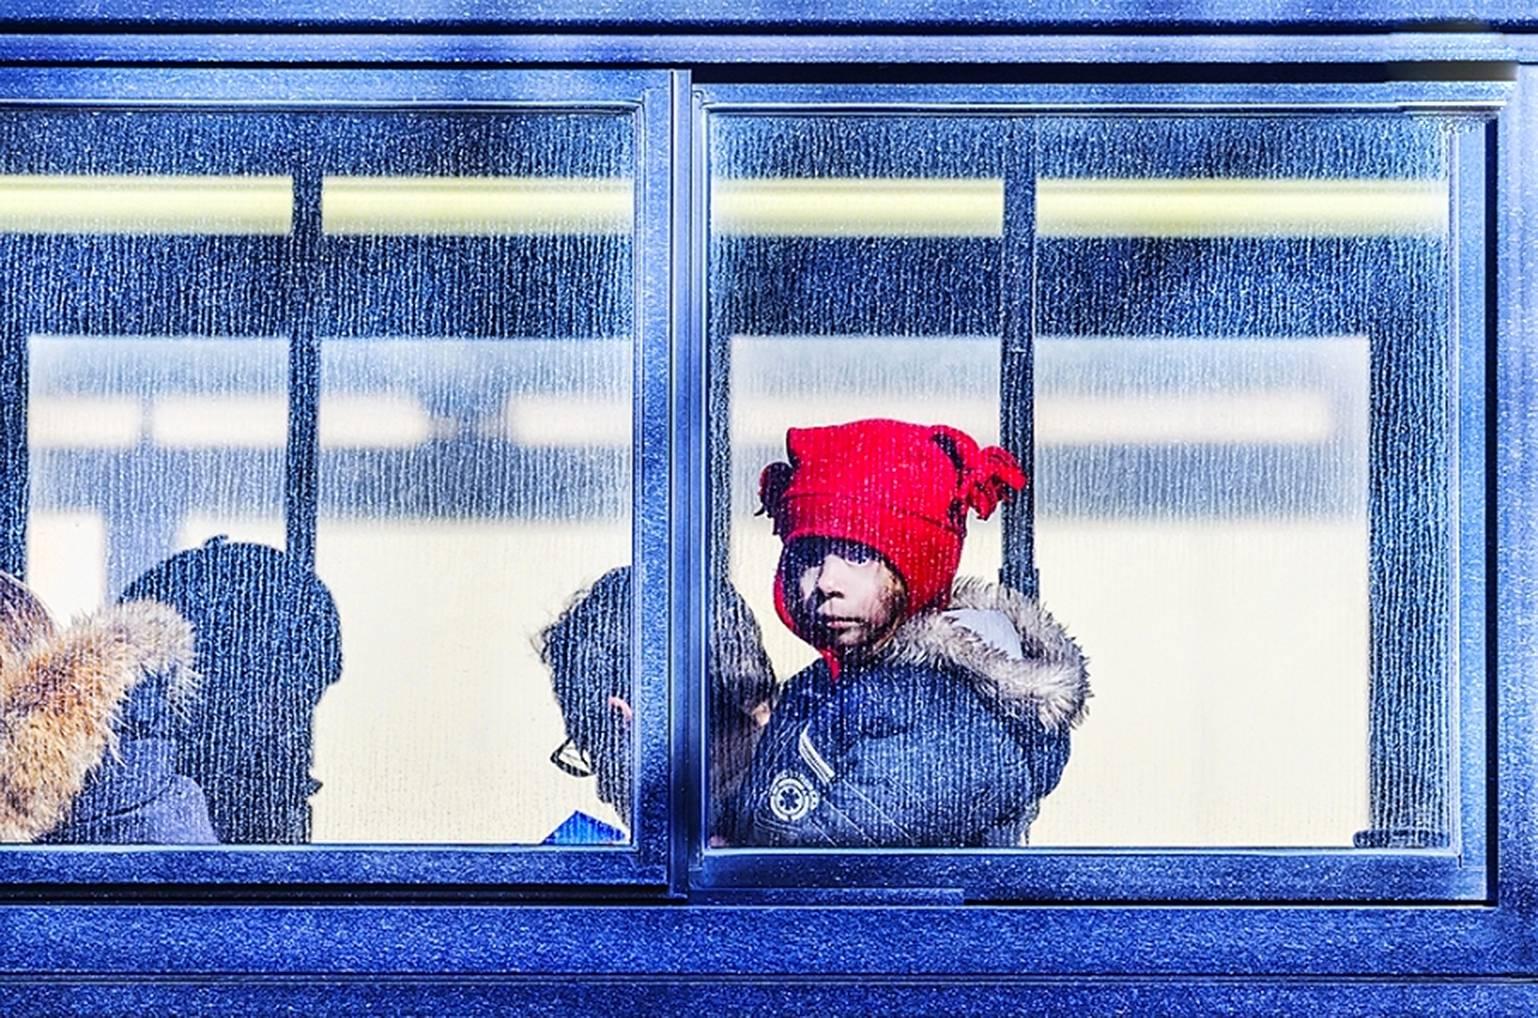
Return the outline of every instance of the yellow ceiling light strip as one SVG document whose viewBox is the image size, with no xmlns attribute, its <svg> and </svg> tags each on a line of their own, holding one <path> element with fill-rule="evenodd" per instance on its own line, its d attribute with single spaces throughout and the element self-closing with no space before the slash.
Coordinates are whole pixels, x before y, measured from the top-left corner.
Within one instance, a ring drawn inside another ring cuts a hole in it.
<svg viewBox="0 0 1538 1018">
<path fill-rule="evenodd" d="M 1179 237 L 1441 234 L 1448 228 L 1448 193 L 1446 180 L 1351 179 L 1169 178 L 1099 179 L 1044 178 L 1037 182 L 1036 228 L 1039 235 L 1065 237 L 1124 236 Z M 711 193 L 711 227 L 716 234 L 766 236 L 905 236 L 1001 237 L 1004 227 L 1004 190 L 1002 178 L 836 178 L 768 179 L 745 178 L 716 180 Z"/>
<path fill-rule="evenodd" d="M 1047 237 L 1151 237 L 1444 235 L 1448 226 L 1448 189 L 1446 180 L 1197 178 L 1045 179 L 1037 181 L 1036 230 Z M 628 234 L 634 227 L 633 183 L 627 178 L 443 177 L 326 177 L 322 186 L 323 229 L 330 235 Z M 0 232 L 164 234 L 287 234 L 292 230 L 293 182 L 284 176 L 0 175 Z M 762 236 L 1001 237 L 1004 224 L 1004 180 L 992 178 L 889 178 L 717 179 L 711 191 L 711 227 L 716 234 Z"/>
<path fill-rule="evenodd" d="M 324 177 L 322 184 L 323 229 L 327 235 L 435 235 L 480 236 L 532 234 L 627 234 L 633 230 L 634 182 L 625 178 L 489 177 L 347 177 Z"/>
<path fill-rule="evenodd" d="M 61 175 L 0 175 L 0 232 L 25 233 L 140 234 L 198 235 L 203 234 L 245 234 L 284 235 L 291 231 L 293 199 L 291 178 L 281 176 Z"/>
<path fill-rule="evenodd" d="M 710 219 L 714 233 L 762 236 L 1003 236 L 1004 191 L 1002 178 L 839 178 L 771 179 L 716 179 L 711 190 Z"/>
<path fill-rule="evenodd" d="M 1236 179 L 1212 178 L 1066 179 L 1044 178 L 1037 181 L 1037 232 L 1044 236 L 1071 237 L 1136 236 L 1182 238 L 1250 236 L 1332 236 L 1444 234 L 1448 227 L 1449 197 L 1446 180 L 1364 179 Z"/>
</svg>

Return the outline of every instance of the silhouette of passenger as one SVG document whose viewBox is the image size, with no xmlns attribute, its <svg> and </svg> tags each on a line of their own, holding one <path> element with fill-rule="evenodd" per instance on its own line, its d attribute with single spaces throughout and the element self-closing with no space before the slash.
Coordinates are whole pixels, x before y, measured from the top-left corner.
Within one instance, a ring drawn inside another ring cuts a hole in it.
<svg viewBox="0 0 1538 1018">
<path fill-rule="evenodd" d="M 615 807 L 627 829 L 633 822 L 635 750 L 631 739 L 633 688 L 631 651 L 632 569 L 627 566 L 611 569 L 576 597 L 556 621 L 540 634 L 538 645 L 564 718 L 567 738 L 551 756 L 552 763 L 570 775 L 597 777 L 597 797 Z M 709 801 L 712 832 L 728 829 L 726 811 L 751 762 L 755 742 L 777 687 L 772 667 L 764 650 L 758 623 L 737 591 L 724 583 L 714 593 L 709 654 Z M 555 844 L 623 842 L 626 834 L 577 811 L 546 840 Z"/>
<path fill-rule="evenodd" d="M 196 667 L 203 677 L 202 695 L 192 704 L 182 729 L 177 756 L 178 770 L 196 780 L 204 789 L 214 830 L 220 843 L 291 844 L 309 842 L 311 830 L 310 798 L 320 786 L 310 775 L 313 750 L 313 715 L 320 698 L 341 672 L 340 620 L 330 592 L 313 572 L 276 548 L 215 538 L 198 548 L 179 553 L 137 578 L 122 594 L 122 602 L 153 600 L 172 606 L 190 621 L 196 640 Z"/>
</svg>

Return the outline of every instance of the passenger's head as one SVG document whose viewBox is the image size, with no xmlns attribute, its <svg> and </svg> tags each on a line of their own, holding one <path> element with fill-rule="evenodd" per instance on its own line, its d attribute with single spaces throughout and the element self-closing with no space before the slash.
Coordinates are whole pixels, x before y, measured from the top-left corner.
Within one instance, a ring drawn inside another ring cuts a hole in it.
<svg viewBox="0 0 1538 1018">
<path fill-rule="evenodd" d="M 311 826 L 310 797 L 319 787 L 311 775 L 314 712 L 325 690 L 341 676 L 341 620 L 331 595 L 315 574 L 292 556 L 269 546 L 214 538 L 198 548 L 183 551 L 139 576 L 122 594 L 121 601 L 155 600 L 172 606 L 193 625 L 202 692 L 179 739 L 177 767 L 203 787 L 219 841 L 229 843 L 299 843 L 309 840 Z"/>
<path fill-rule="evenodd" d="M 595 775 L 598 797 L 616 808 L 626 825 L 630 825 L 634 784 L 633 710 L 633 665 L 631 653 L 632 569 L 628 566 L 612 569 L 575 597 L 554 623 L 541 632 L 538 647 L 551 676 L 553 690 L 563 716 L 566 739 L 550 758 L 561 769 L 576 776 Z M 718 584 L 712 597 L 708 663 L 711 760 L 709 784 L 712 801 L 719 804 L 734 790 L 750 762 L 763 707 L 773 699 L 777 685 L 757 621 L 739 593 L 728 584 Z"/>
<path fill-rule="evenodd" d="M 626 825 L 630 826 L 634 768 L 630 734 L 632 714 L 631 605 L 631 568 L 621 567 L 608 571 L 584 591 L 577 594 L 556 621 L 542 631 L 537 646 L 550 673 L 553 690 L 563 717 L 567 739 L 550 759 L 573 776 L 595 775 L 599 798 L 615 807 Z"/>
<path fill-rule="evenodd" d="M 0 666 L 7 665 L 26 654 L 30 647 L 53 636 L 56 631 L 55 624 L 42 602 L 22 581 L 7 573 L 0 571 Z"/>
<path fill-rule="evenodd" d="M 787 431 L 788 461 L 767 466 L 759 479 L 762 503 L 784 545 L 775 583 L 775 600 L 780 616 L 793 631 L 820 650 L 839 656 L 880 643 L 906 617 L 946 603 L 959 564 L 969 510 L 985 520 L 998 504 L 1025 486 L 1026 478 L 1015 458 L 999 446 L 982 448 L 960 429 L 879 419 Z M 828 606 L 835 592 L 858 602 L 859 614 L 844 616 Z"/>
<path fill-rule="evenodd" d="M 779 583 L 793 630 L 818 649 L 828 649 L 841 656 L 880 649 L 906 615 L 907 595 L 903 580 L 880 553 L 868 545 L 850 540 L 805 536 L 787 544 L 781 558 Z"/>
<path fill-rule="evenodd" d="M 708 670 L 709 684 L 709 786 L 713 824 L 725 823 L 722 807 L 731 799 L 749 769 L 760 729 L 777 694 L 777 680 L 763 643 L 760 625 L 740 593 L 730 583 L 718 583 L 711 600 Z"/>
</svg>

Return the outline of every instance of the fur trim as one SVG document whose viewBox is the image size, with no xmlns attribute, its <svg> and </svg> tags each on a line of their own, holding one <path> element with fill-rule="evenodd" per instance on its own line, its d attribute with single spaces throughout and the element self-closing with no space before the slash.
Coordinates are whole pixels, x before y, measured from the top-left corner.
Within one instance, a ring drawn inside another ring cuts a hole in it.
<svg viewBox="0 0 1538 1018">
<path fill-rule="evenodd" d="M 1079 724 L 1085 715 L 1089 690 L 1087 660 L 1074 640 L 1036 601 L 1012 589 L 969 578 L 957 578 L 952 589 L 950 608 L 991 610 L 1002 614 L 1019 636 L 1024 656 L 1018 659 L 938 611 L 924 611 L 900 626 L 888 651 L 894 661 L 957 670 L 965 674 L 998 709 L 1015 717 L 1035 717 L 1050 731 Z"/>
<path fill-rule="evenodd" d="M 119 711 L 130 691 L 149 675 L 167 678 L 172 701 L 185 703 L 197 690 L 198 678 L 194 669 L 194 638 L 190 624 L 173 609 L 157 602 L 143 601 L 112 607 L 80 620 L 51 639 L 31 647 L 23 657 L 0 663 L 0 842 L 30 842 L 59 826 L 95 766 L 116 747 L 114 729 Z"/>
</svg>

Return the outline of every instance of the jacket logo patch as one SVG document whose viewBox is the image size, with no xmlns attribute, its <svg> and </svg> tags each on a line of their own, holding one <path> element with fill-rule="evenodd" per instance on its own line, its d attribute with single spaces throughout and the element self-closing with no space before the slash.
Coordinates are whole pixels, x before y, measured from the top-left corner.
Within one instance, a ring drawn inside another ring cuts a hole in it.
<svg viewBox="0 0 1538 1018">
<path fill-rule="evenodd" d="M 811 813 L 820 804 L 820 796 L 816 789 L 806 777 L 793 771 L 783 771 L 775 777 L 768 790 L 768 804 L 773 815 L 782 822 L 798 822 Z"/>
</svg>

